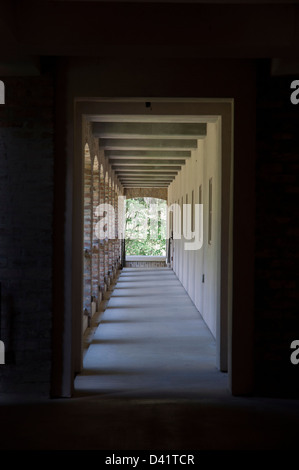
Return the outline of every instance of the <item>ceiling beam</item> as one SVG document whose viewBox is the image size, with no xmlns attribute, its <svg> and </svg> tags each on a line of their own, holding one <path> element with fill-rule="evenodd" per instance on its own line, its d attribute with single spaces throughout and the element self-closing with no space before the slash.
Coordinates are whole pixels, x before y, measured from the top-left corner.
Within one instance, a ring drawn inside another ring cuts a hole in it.
<svg viewBox="0 0 299 470">
<path fill-rule="evenodd" d="M 105 150 L 105 157 L 111 159 L 141 159 L 145 158 L 158 159 L 168 158 L 175 159 L 185 159 L 191 157 L 191 151 L 189 150 L 157 150 Z"/>
<path fill-rule="evenodd" d="M 142 160 L 132 159 L 128 160 L 124 159 L 109 159 L 110 164 L 114 167 L 117 166 L 126 166 L 130 168 L 130 167 L 135 165 L 142 166 L 154 165 L 155 166 L 161 166 L 165 165 L 172 166 L 179 165 L 181 166 L 185 164 L 185 160 L 180 160 L 176 159 L 172 160 L 168 159 L 169 160 L 161 159 L 153 159 L 147 158 L 149 159 L 140 159 Z"/>
<path fill-rule="evenodd" d="M 139 183 L 150 182 L 154 184 L 155 183 L 170 183 L 174 180 L 170 179 L 145 179 L 147 178 L 141 179 L 134 179 L 128 178 L 126 179 L 122 179 L 121 182 L 124 183 Z"/>
<path fill-rule="evenodd" d="M 131 187 L 146 186 L 150 186 L 154 187 L 157 186 L 162 186 L 167 187 L 172 183 L 170 182 L 124 182 L 123 185 L 124 187 L 133 186 Z"/>
<path fill-rule="evenodd" d="M 173 174 L 169 175 L 165 173 L 157 173 L 153 174 L 145 173 L 137 174 L 139 173 L 124 173 L 121 175 L 119 175 L 119 178 L 124 179 L 128 178 L 135 179 L 140 179 L 140 178 L 152 180 L 153 179 L 174 179 L 176 176 L 176 174 Z"/>
<path fill-rule="evenodd" d="M 168 183 L 156 184 L 152 184 L 147 183 L 143 184 L 129 184 L 123 185 L 125 189 L 126 188 L 130 188 L 147 187 L 163 187 L 168 188 L 169 186 L 169 184 Z"/>
<path fill-rule="evenodd" d="M 200 139 L 205 137 L 207 132 L 207 123 L 169 123 L 165 122 L 161 123 L 157 122 L 152 123 L 150 122 L 94 122 L 92 125 L 92 130 L 94 137 L 99 138 L 162 138 L 188 139 L 193 138 Z"/>
<path fill-rule="evenodd" d="M 163 166 L 155 165 L 149 166 L 151 165 L 141 167 L 137 165 L 136 166 L 118 165 L 112 165 L 112 169 L 118 171 L 128 171 L 132 172 L 137 171 L 147 172 L 152 170 L 161 172 L 168 171 L 179 171 L 181 168 L 181 166 Z"/>
<path fill-rule="evenodd" d="M 141 176 L 145 175 L 145 172 L 143 171 L 136 171 L 132 172 L 128 171 L 122 171 L 115 171 L 115 173 L 118 177 L 134 175 L 132 176 Z M 146 175 L 150 175 L 155 176 L 155 175 L 160 176 L 158 175 L 169 176 L 174 176 L 178 174 L 178 172 L 165 171 L 165 172 L 152 171 L 148 171 L 147 173 L 146 171 Z"/>
<path fill-rule="evenodd" d="M 138 186 L 140 184 L 149 184 L 154 186 L 158 184 L 164 184 L 169 185 L 174 181 L 170 180 L 130 180 L 125 180 L 121 182 L 122 186 L 129 184 L 136 185 Z"/>
<path fill-rule="evenodd" d="M 107 139 L 99 139 L 99 145 L 100 149 L 115 150 L 122 150 L 126 149 L 137 150 L 148 150 L 153 149 L 160 150 L 158 149 L 169 150 L 189 150 L 197 148 L 197 140 L 193 139 L 130 139 L 132 138 L 122 139 L 115 138 L 111 139 Z"/>
</svg>

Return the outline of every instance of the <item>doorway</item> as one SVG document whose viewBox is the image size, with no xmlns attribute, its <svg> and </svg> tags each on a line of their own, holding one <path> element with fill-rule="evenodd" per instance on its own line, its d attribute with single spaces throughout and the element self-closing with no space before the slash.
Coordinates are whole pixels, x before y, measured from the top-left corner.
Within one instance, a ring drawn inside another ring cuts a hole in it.
<svg viewBox="0 0 299 470">
<path fill-rule="evenodd" d="M 217 349 L 216 361 L 218 369 L 231 373 L 228 362 L 230 345 L 229 320 L 231 314 L 230 295 L 232 287 L 232 245 L 231 241 L 232 233 L 232 178 L 233 154 L 232 150 L 233 114 L 232 100 L 225 100 L 218 103 L 213 100 L 191 100 L 151 99 L 151 109 L 145 106 L 146 99 L 127 99 L 123 100 L 98 100 L 91 107 L 89 102 L 79 101 L 76 108 L 77 116 L 81 116 L 81 120 L 77 120 L 78 124 L 81 122 L 80 131 L 75 134 L 78 145 L 86 135 L 84 129 L 88 128 L 88 123 L 119 122 L 159 122 L 209 123 L 219 128 L 219 153 L 221 160 L 219 192 L 222 204 L 220 216 L 221 226 L 217 228 L 219 235 L 219 262 L 218 267 L 219 283 L 217 289 L 217 296 L 218 308 L 215 320 L 215 334 Z M 184 268 L 179 268 L 180 260 L 186 264 L 186 260 L 174 244 L 173 248 L 173 267 L 179 276 L 184 273 Z M 80 333 L 82 313 L 73 303 L 74 313 L 76 320 L 73 326 L 74 337 L 82 339 L 82 328 Z M 78 345 L 74 350 L 75 362 L 82 365 L 82 347 Z M 188 273 L 187 283 L 191 286 L 193 282 L 193 296 L 197 291 L 194 278 Z M 200 199 L 200 188 L 193 187 L 189 198 L 195 202 L 197 190 Z M 193 263 L 193 271 L 196 272 L 197 265 L 194 254 L 189 255 L 189 263 Z M 79 227 L 80 217 L 74 216 L 74 227 Z M 187 194 L 178 197 L 178 202 L 184 203 Z M 82 181 L 82 175 L 76 174 L 77 181 Z M 77 272 L 75 285 L 80 280 Z M 77 207 L 83 207 L 83 199 Z M 72 256 L 77 256 L 75 251 Z M 76 148 L 82 149 L 82 145 Z M 82 236 L 80 242 L 82 248 Z M 78 298 L 78 290 L 75 294 Z M 99 157 L 101 165 L 101 155 Z"/>
</svg>

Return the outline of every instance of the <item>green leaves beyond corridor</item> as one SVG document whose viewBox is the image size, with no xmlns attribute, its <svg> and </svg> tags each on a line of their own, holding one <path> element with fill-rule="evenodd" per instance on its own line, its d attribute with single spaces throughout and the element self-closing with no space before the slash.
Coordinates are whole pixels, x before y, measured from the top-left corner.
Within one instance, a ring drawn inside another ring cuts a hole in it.
<svg viewBox="0 0 299 470">
<path fill-rule="evenodd" d="M 141 198 L 126 199 L 126 255 L 132 255 L 165 256 L 166 252 L 166 218 L 167 208 L 166 201 L 159 199 L 147 197 Z"/>
</svg>

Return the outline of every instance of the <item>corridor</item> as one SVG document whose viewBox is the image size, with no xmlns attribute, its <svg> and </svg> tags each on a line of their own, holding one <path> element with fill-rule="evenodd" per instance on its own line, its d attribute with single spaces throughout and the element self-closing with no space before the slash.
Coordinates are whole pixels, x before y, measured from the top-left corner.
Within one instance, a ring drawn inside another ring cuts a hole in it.
<svg viewBox="0 0 299 470">
<path fill-rule="evenodd" d="M 101 450 L 110 451 L 163 449 L 180 450 L 192 449 L 205 450 L 247 450 L 294 449 L 297 444 L 297 428 L 299 409 L 297 401 L 250 397 L 234 397 L 228 390 L 227 375 L 218 371 L 215 365 L 215 341 L 174 272 L 167 268 L 147 269 L 125 268 L 121 272 L 104 312 L 100 314 L 96 323 L 100 322 L 90 335 L 89 344 L 84 357 L 84 370 L 75 380 L 75 391 L 72 399 L 41 400 L 37 402 L 24 399 L 23 403 L 14 404 L 13 397 L 0 401 L 1 421 L 5 430 L 1 437 L 0 449 L 13 449 L 17 445 L 19 449 L 66 450 Z"/>
<path fill-rule="evenodd" d="M 227 375 L 218 371 L 215 364 L 216 345 L 213 337 L 184 288 L 172 270 L 168 268 L 145 269 L 131 268 L 124 268 L 121 273 L 105 310 L 100 317 L 100 323 L 95 332 L 85 356 L 83 372 L 75 379 L 75 396 L 98 394 L 138 397 L 191 398 L 229 396 L 227 384 Z"/>
</svg>

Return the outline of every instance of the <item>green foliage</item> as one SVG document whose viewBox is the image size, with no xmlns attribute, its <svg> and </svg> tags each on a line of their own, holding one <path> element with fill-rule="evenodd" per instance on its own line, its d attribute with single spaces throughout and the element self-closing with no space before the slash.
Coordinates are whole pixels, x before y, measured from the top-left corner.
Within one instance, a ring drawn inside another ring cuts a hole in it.
<svg viewBox="0 0 299 470">
<path fill-rule="evenodd" d="M 162 239 L 157 242 L 153 240 L 149 240 L 141 241 L 136 240 L 126 239 L 126 255 L 136 255 L 159 256 L 165 256 L 165 249 L 166 239 L 162 240 Z"/>
<path fill-rule="evenodd" d="M 126 254 L 131 255 L 143 255 L 152 256 L 156 255 L 165 256 L 166 238 L 166 203 L 164 200 L 152 198 L 135 198 L 126 200 Z"/>
</svg>

